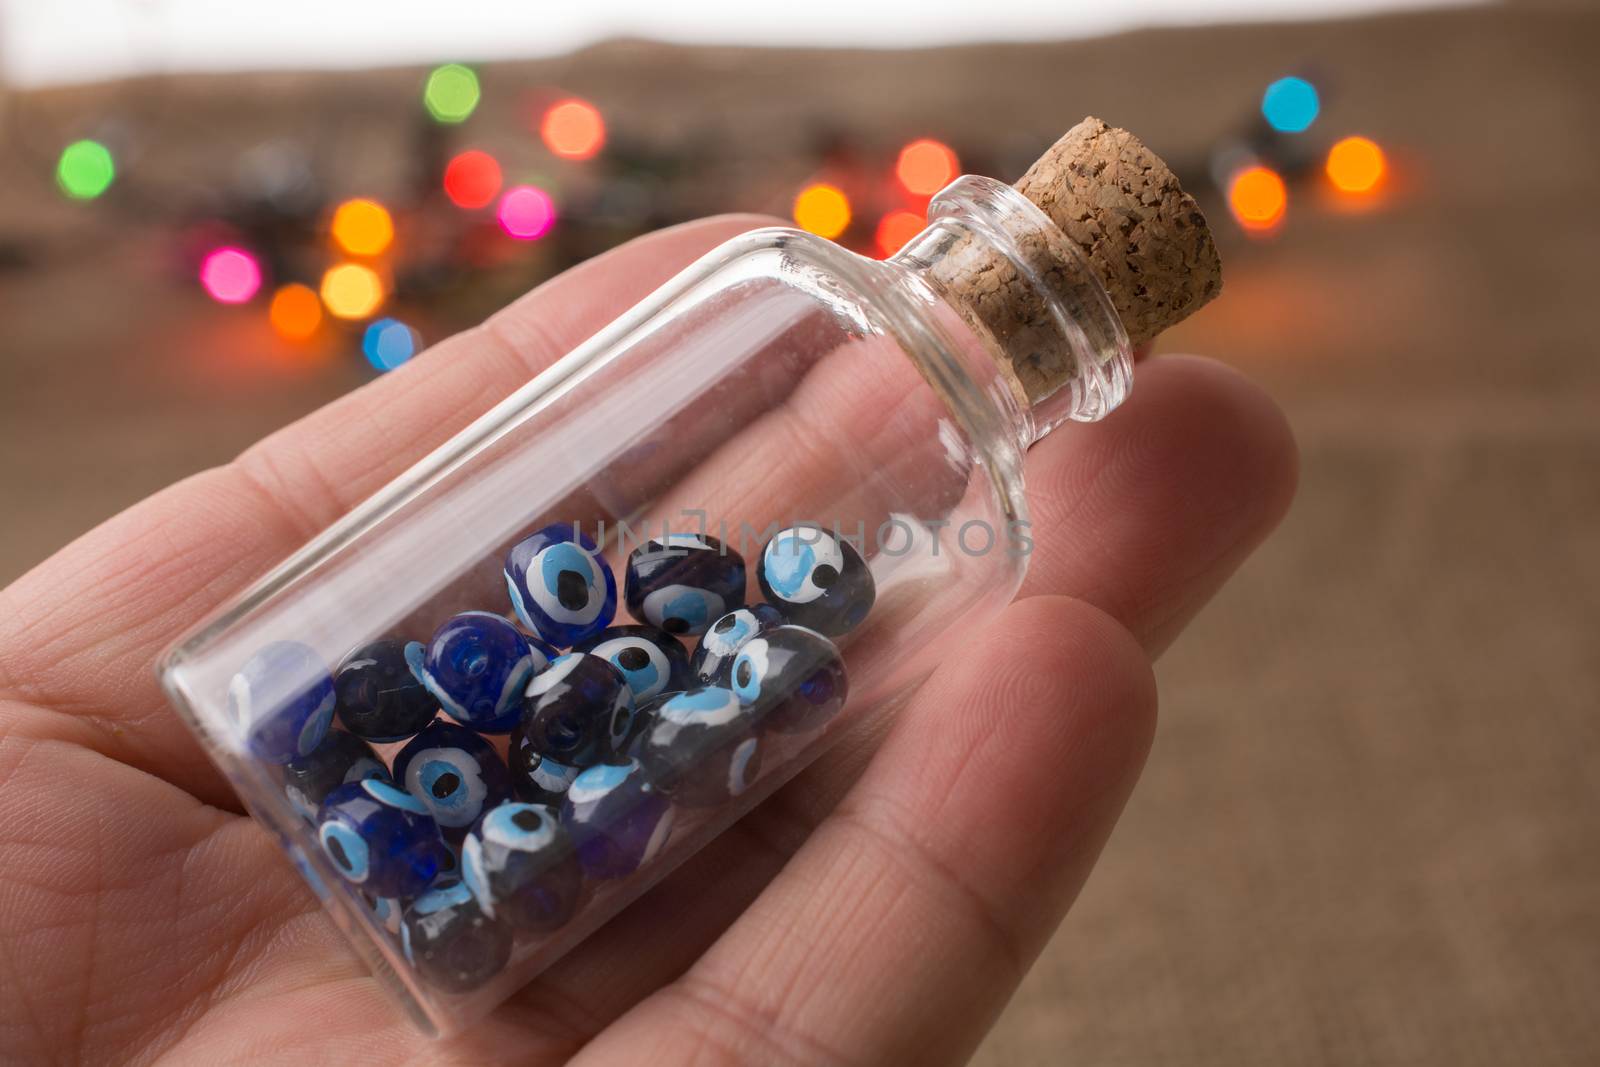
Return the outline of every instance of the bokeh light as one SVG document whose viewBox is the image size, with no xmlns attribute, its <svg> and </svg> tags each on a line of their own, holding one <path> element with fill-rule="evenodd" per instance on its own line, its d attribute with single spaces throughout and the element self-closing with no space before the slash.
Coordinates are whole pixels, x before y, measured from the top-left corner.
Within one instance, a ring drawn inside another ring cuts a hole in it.
<svg viewBox="0 0 1600 1067">
<path fill-rule="evenodd" d="M 906 190 L 918 196 L 931 196 L 946 186 L 959 174 L 960 164 L 956 153 L 944 143 L 930 139 L 921 139 L 907 144 L 899 153 L 895 170 L 896 176 Z"/>
<path fill-rule="evenodd" d="M 1287 204 L 1287 191 L 1283 180 L 1275 171 L 1263 166 L 1253 166 L 1238 173 L 1230 182 L 1228 192 L 1229 205 L 1236 219 L 1247 229 L 1266 230 L 1274 227 L 1283 219 Z"/>
<path fill-rule="evenodd" d="M 341 203 L 335 211 L 331 225 L 331 233 L 337 244 L 350 255 L 376 256 L 388 249 L 394 238 L 394 227 L 391 215 L 381 204 L 369 199 L 352 199 Z"/>
<path fill-rule="evenodd" d="M 897 252 L 913 237 L 925 228 L 925 218 L 918 213 L 906 210 L 896 210 L 884 215 L 878 225 L 875 236 L 875 242 L 882 256 L 889 256 Z"/>
<path fill-rule="evenodd" d="M 803 229 L 826 238 L 835 238 L 847 229 L 852 218 L 850 202 L 844 192 L 835 186 L 819 183 L 807 187 L 800 192 L 793 204 L 793 220 Z"/>
<path fill-rule="evenodd" d="M 446 166 L 443 182 L 446 195 L 456 206 L 470 210 L 480 209 L 489 205 L 499 192 L 503 179 L 501 167 L 494 157 L 480 150 L 467 150 L 453 157 Z"/>
<path fill-rule="evenodd" d="M 94 199 L 105 193 L 115 179 L 116 169 L 112 154 L 103 144 L 92 140 L 81 140 L 66 146 L 58 160 L 56 178 L 59 188 L 69 197 L 75 199 Z"/>
<path fill-rule="evenodd" d="M 1263 116 L 1272 128 L 1281 132 L 1297 133 L 1308 129 L 1316 119 L 1320 110 L 1320 100 L 1316 88 L 1308 81 L 1300 77 L 1288 76 L 1277 80 L 1270 84 L 1264 93 L 1261 106 Z"/>
<path fill-rule="evenodd" d="M 214 249 L 203 258 L 199 273 L 200 284 L 214 300 L 227 304 L 241 304 L 250 300 L 258 291 L 262 282 L 261 267 L 253 255 L 243 249 L 231 246 Z"/>
<path fill-rule="evenodd" d="M 340 263 L 327 270 L 321 280 L 320 295 L 323 303 L 331 314 L 342 319 L 361 319 L 369 316 L 381 306 L 385 297 L 384 283 L 378 273 L 368 266 L 357 263 Z"/>
<path fill-rule="evenodd" d="M 370 364 L 380 371 L 392 370 L 408 361 L 420 347 L 417 334 L 407 325 L 393 318 L 381 318 L 369 324 L 363 334 L 362 347 L 363 353 Z"/>
<path fill-rule="evenodd" d="M 1336 189 L 1349 194 L 1364 194 L 1375 190 L 1382 181 L 1387 171 L 1387 160 L 1381 147 L 1367 137 L 1351 136 L 1338 141 L 1329 150 L 1324 171 Z"/>
<path fill-rule="evenodd" d="M 561 158 L 576 160 L 590 159 L 598 153 L 605 141 L 605 125 L 599 110 L 587 101 L 571 98 L 556 103 L 546 111 L 540 126 L 541 138 L 550 151 Z"/>
<path fill-rule="evenodd" d="M 462 64 L 446 64 L 435 69 L 429 74 L 424 91 L 424 103 L 431 116 L 441 123 L 456 124 L 465 121 L 477 107 L 481 94 L 478 78 L 474 71 Z"/>
<path fill-rule="evenodd" d="M 274 295 L 269 308 L 269 319 L 275 331 L 286 340 L 303 341 L 314 335 L 322 323 L 322 307 L 318 295 L 307 285 L 292 283 L 279 288 Z"/>
<path fill-rule="evenodd" d="M 498 220 L 503 230 L 512 237 L 521 240 L 533 240 L 543 236 L 555 222 L 555 207 L 549 195 L 537 187 L 524 185 L 511 188 L 501 199 L 497 213 Z"/>
</svg>

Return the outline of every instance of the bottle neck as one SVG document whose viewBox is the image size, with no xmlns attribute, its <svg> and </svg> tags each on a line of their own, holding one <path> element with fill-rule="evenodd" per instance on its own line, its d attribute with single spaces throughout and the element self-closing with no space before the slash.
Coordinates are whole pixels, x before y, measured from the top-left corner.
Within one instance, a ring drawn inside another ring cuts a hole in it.
<svg viewBox="0 0 1600 1067">
<path fill-rule="evenodd" d="M 988 366 L 971 368 L 979 380 L 990 378 L 989 392 L 1012 425 L 1020 446 L 1026 448 L 1065 421 L 1095 421 L 1123 402 L 1132 387 L 1132 356 L 1127 334 L 1104 288 L 1072 244 L 1035 204 L 1011 187 L 988 178 L 965 175 L 936 196 L 930 205 L 928 226 L 888 261 L 926 287 L 960 320 L 949 325 L 974 337 Z"/>
</svg>

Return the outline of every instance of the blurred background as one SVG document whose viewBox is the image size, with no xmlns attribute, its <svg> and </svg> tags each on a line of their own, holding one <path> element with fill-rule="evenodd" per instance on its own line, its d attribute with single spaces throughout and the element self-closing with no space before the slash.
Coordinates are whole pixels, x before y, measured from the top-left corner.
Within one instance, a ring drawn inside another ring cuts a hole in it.
<svg viewBox="0 0 1600 1067">
<path fill-rule="evenodd" d="M 1160 665 L 1164 717 L 1147 776 L 1083 898 L 977 1058 L 981 1064 L 1594 1064 L 1600 1052 L 1600 350 L 1593 323 L 1600 225 L 1600 9 L 1561 0 L 1469 6 L 1294 0 L 875 5 L 552 5 L 499 2 L 222 5 L 198 0 L 0 1 L 0 583 L 15 577 L 100 520 L 407 359 L 569 265 L 646 230 L 713 211 L 770 211 L 869 255 L 889 254 L 918 226 L 929 195 L 960 171 L 1012 179 L 1063 130 L 1090 112 L 1136 132 L 1174 165 L 1213 221 L 1228 272 L 1224 296 L 1160 343 L 1230 361 L 1263 381 L 1289 412 L 1303 447 L 1303 490 L 1285 526 Z"/>
</svg>

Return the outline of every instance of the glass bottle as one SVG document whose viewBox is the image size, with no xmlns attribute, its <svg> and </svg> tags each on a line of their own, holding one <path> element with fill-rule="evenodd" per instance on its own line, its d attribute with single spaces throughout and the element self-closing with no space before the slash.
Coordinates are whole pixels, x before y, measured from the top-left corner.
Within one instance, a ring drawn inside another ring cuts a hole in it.
<svg viewBox="0 0 1600 1067">
<path fill-rule="evenodd" d="M 1019 589 L 1032 545 L 1021 473 L 1025 450 L 1064 420 L 1097 420 L 1121 403 L 1133 381 L 1129 339 L 1105 286 L 1043 211 L 1015 188 L 969 175 L 933 199 L 927 228 L 888 261 L 876 262 L 794 229 L 758 229 L 717 248 L 335 524 L 173 648 L 160 667 L 163 686 L 256 817 L 274 831 L 362 955 L 426 1030 L 450 1033 L 487 1011 L 632 901 L 848 731 L 900 701 Z M 641 622 L 628 571 L 721 543 L 667 598 L 683 661 L 698 644 L 709 684 L 646 650 L 562 657 L 599 625 Z M 766 600 L 777 606 L 740 617 L 741 646 L 714 628 L 723 610 Z M 704 594 L 730 574 L 732 551 L 745 561 L 737 593 Z M 446 724 L 408 741 L 441 708 L 473 731 Z"/>
</svg>

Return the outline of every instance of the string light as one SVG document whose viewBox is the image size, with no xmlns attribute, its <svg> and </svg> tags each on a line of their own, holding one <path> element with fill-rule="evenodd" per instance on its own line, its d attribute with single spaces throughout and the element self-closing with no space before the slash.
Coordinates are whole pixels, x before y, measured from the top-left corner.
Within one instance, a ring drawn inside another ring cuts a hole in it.
<svg viewBox="0 0 1600 1067">
<path fill-rule="evenodd" d="M 279 288 L 274 295 L 269 308 L 269 319 L 276 332 L 282 337 L 291 341 L 304 341 L 314 335 L 322 322 L 322 306 L 317 294 L 307 286 L 299 283 L 292 283 Z"/>
<path fill-rule="evenodd" d="M 930 139 L 920 139 L 907 144 L 899 153 L 895 170 L 896 176 L 907 191 L 918 196 L 930 196 L 942 189 L 959 174 L 960 166 L 956 153 L 944 143 Z"/>
<path fill-rule="evenodd" d="M 1273 129 L 1287 133 L 1303 132 L 1311 126 L 1320 112 L 1320 100 L 1316 88 L 1308 81 L 1300 77 L 1290 76 L 1276 80 L 1268 86 L 1263 96 L 1261 107 L 1263 116 Z"/>
<path fill-rule="evenodd" d="M 394 228 L 391 215 L 381 204 L 369 199 L 353 199 L 341 203 L 335 211 L 331 225 L 331 233 L 336 243 L 348 254 L 361 256 L 376 256 L 388 249 L 394 239 Z"/>
<path fill-rule="evenodd" d="M 56 178 L 59 188 L 70 198 L 83 200 L 94 199 L 104 194 L 115 179 L 116 169 L 112 154 L 103 144 L 92 140 L 80 140 L 67 146 L 59 158 L 56 170 Z"/>
<path fill-rule="evenodd" d="M 793 203 L 793 216 L 797 225 L 810 232 L 829 239 L 837 237 L 847 229 L 851 220 L 851 207 L 847 196 L 835 186 L 819 183 L 807 187 L 800 192 Z"/>
<path fill-rule="evenodd" d="M 341 263 L 326 270 L 321 282 L 320 296 L 329 313 L 341 319 L 360 319 L 368 317 L 384 302 L 385 291 L 382 279 L 371 267 L 357 263 Z"/>
<path fill-rule="evenodd" d="M 241 304 L 250 300 L 260 288 L 262 280 L 260 267 L 254 256 L 242 249 L 235 247 L 223 247 L 212 250 L 204 258 L 200 266 L 199 279 L 202 286 L 213 299 L 223 304 Z"/>
<path fill-rule="evenodd" d="M 501 200 L 497 214 L 498 220 L 503 230 L 512 237 L 521 240 L 535 240 L 546 234 L 555 221 L 555 207 L 548 194 L 534 186 L 522 185 L 508 190 Z"/>
<path fill-rule="evenodd" d="M 459 154 L 450 160 L 446 167 L 443 180 L 446 195 L 457 207 L 474 210 L 488 206 L 499 192 L 503 179 L 501 167 L 494 157 L 480 150 L 469 150 Z"/>
<path fill-rule="evenodd" d="M 381 318 L 369 324 L 363 335 L 362 348 L 364 356 L 372 366 L 381 372 L 392 370 L 408 361 L 420 347 L 417 335 L 409 326 L 393 318 Z"/>
<path fill-rule="evenodd" d="M 1325 172 L 1333 185 L 1342 192 L 1359 195 L 1375 191 L 1387 172 L 1387 162 L 1384 152 L 1376 143 L 1366 137 L 1352 136 L 1340 140 L 1331 147 L 1326 160 Z"/>
<path fill-rule="evenodd" d="M 1287 190 L 1282 179 L 1275 171 L 1263 166 L 1252 166 L 1238 173 L 1229 183 L 1228 196 L 1230 208 L 1241 225 L 1250 230 L 1269 230 L 1281 222 L 1287 207 Z"/>
<path fill-rule="evenodd" d="M 481 92 L 477 76 L 473 70 L 461 64 L 446 64 L 431 71 L 424 87 L 424 104 L 431 116 L 440 123 L 457 124 L 463 122 L 474 112 L 480 100 Z"/>
<path fill-rule="evenodd" d="M 595 106 L 581 99 L 571 98 L 557 103 L 547 110 L 541 122 L 540 131 L 541 138 L 550 151 L 559 157 L 574 160 L 587 160 L 596 155 L 604 144 L 605 128 L 603 118 Z"/>
<path fill-rule="evenodd" d="M 920 214 L 906 210 L 897 210 L 884 215 L 878 225 L 875 236 L 875 242 L 881 254 L 886 257 L 898 252 L 907 242 L 925 228 L 925 220 Z"/>
</svg>

